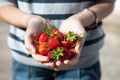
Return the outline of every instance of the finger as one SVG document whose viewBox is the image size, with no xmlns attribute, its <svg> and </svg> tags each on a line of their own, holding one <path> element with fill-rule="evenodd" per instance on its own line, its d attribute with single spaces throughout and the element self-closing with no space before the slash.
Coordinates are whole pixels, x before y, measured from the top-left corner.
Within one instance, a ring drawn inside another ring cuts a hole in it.
<svg viewBox="0 0 120 80">
<path fill-rule="evenodd" d="M 32 37 L 30 35 L 26 35 L 25 38 L 25 45 L 26 49 L 32 53 L 36 53 L 35 47 L 33 45 Z"/>
<path fill-rule="evenodd" d="M 64 63 L 66 65 L 74 65 L 78 62 L 79 58 L 79 55 L 75 55 L 74 57 L 69 60 L 65 60 Z"/>
<path fill-rule="evenodd" d="M 59 67 L 64 65 L 61 61 L 57 61 L 56 63 L 56 67 L 57 65 Z"/>
<path fill-rule="evenodd" d="M 59 69 L 56 65 L 54 68 L 55 71 L 58 71 Z"/>
<path fill-rule="evenodd" d="M 32 54 L 32 57 L 38 62 L 45 62 L 49 61 L 49 58 L 47 56 L 43 56 L 39 54 Z"/>
<path fill-rule="evenodd" d="M 80 38 L 80 40 L 76 46 L 75 45 L 75 49 L 76 53 L 80 54 L 81 51 L 84 44 L 85 38 Z"/>
<path fill-rule="evenodd" d="M 80 44 L 78 44 L 75 46 L 75 50 L 77 54 L 79 54 L 82 48 Z M 80 43 L 81 43 L 81 42 L 80 41 Z"/>
<path fill-rule="evenodd" d="M 53 62 L 47 62 L 42 64 L 45 64 L 43 65 L 54 68 L 55 67 L 55 63 Z"/>
</svg>

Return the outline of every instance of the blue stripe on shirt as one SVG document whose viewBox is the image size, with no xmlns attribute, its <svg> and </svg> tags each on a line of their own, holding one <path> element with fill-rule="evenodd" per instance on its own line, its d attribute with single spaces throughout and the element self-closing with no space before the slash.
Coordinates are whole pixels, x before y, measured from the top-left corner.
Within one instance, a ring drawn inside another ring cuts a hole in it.
<svg viewBox="0 0 120 80">
<path fill-rule="evenodd" d="M 98 38 L 92 40 L 86 41 L 85 40 L 84 46 L 88 46 L 96 43 L 103 39 L 105 36 L 105 34 L 104 34 Z"/>
<path fill-rule="evenodd" d="M 9 36 L 14 39 L 18 41 L 23 43 L 24 45 L 24 40 L 20 39 L 19 37 L 12 33 L 9 33 Z"/>
<path fill-rule="evenodd" d="M 91 1 L 89 2 L 93 1 L 92 2 L 95 0 L 18 0 L 20 1 L 30 3 L 76 3 L 80 2 Z"/>
<path fill-rule="evenodd" d="M 73 15 L 74 14 L 51 14 L 53 15 L 49 14 L 48 15 L 46 14 L 38 14 L 32 13 L 32 14 L 40 16 L 46 19 L 57 20 L 62 20 L 67 18 Z"/>
<path fill-rule="evenodd" d="M 13 51 L 21 55 L 26 56 L 27 56 L 27 54 L 21 51 L 16 50 L 14 49 L 10 49 Z"/>
</svg>

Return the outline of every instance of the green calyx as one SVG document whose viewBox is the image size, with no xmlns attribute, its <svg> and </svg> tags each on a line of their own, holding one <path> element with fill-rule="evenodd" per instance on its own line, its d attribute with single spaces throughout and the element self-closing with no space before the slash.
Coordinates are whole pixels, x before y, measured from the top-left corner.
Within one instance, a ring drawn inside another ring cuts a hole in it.
<svg viewBox="0 0 120 80">
<path fill-rule="evenodd" d="M 67 34 L 67 40 L 73 41 L 77 38 L 77 34 L 71 31 L 70 30 Z"/>
<path fill-rule="evenodd" d="M 49 34 L 51 38 L 52 37 L 56 35 L 58 33 L 51 33 Z"/>
<path fill-rule="evenodd" d="M 47 19 L 47 23 L 45 22 L 43 23 L 45 28 L 44 27 L 44 31 L 42 31 L 50 36 L 50 38 L 56 35 L 58 33 L 54 33 L 50 32 L 54 29 L 57 29 L 55 25 L 53 24 L 51 20 Z"/>
<path fill-rule="evenodd" d="M 59 57 L 64 56 L 63 53 L 63 49 L 62 48 L 58 48 L 54 50 L 53 51 L 52 59 L 57 60 L 59 60 Z"/>
</svg>

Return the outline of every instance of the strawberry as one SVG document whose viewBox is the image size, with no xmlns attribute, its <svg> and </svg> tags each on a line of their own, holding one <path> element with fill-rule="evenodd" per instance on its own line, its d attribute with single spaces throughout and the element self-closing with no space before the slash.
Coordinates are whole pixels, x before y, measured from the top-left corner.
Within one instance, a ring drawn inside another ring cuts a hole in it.
<svg viewBox="0 0 120 80">
<path fill-rule="evenodd" d="M 49 59 L 50 60 L 54 60 L 52 59 L 53 53 L 51 50 L 50 52 L 48 52 L 47 56 Z"/>
<path fill-rule="evenodd" d="M 39 38 L 39 42 L 47 42 L 48 38 L 49 35 L 45 33 L 42 33 Z"/>
<path fill-rule="evenodd" d="M 52 59 L 55 60 L 59 60 L 59 57 L 63 56 L 63 52 L 62 54 L 63 50 L 62 48 L 58 48 L 58 47 L 52 51 L 53 55 L 52 53 Z"/>
<path fill-rule="evenodd" d="M 48 41 L 48 45 L 50 49 L 54 49 L 60 46 L 61 46 L 61 44 L 57 39 L 53 38 L 52 38 Z"/>
<path fill-rule="evenodd" d="M 68 48 L 69 48 L 69 45 L 67 41 L 63 41 L 61 42 L 63 47 Z"/>
<path fill-rule="evenodd" d="M 78 38 L 77 39 L 77 34 L 73 32 L 69 31 L 67 34 L 67 39 L 66 39 L 69 45 L 69 46 L 74 47 L 76 45 Z"/>
<path fill-rule="evenodd" d="M 39 46 L 39 52 L 38 50 L 39 54 L 46 56 L 44 55 L 48 55 L 46 54 L 50 51 L 49 50 L 48 48 L 40 48 Z"/>
<path fill-rule="evenodd" d="M 67 48 L 63 47 L 57 47 L 57 48 L 53 50 L 52 59 L 56 60 L 60 60 L 62 62 L 65 60 L 70 58 L 71 57 L 71 53 L 70 52 Z"/>
<path fill-rule="evenodd" d="M 67 41 L 69 46 L 74 47 L 76 43 L 76 40 L 73 41 L 69 40 Z"/>
<path fill-rule="evenodd" d="M 51 32 L 55 34 L 59 33 L 59 30 L 55 29 L 54 28 Z"/>
<path fill-rule="evenodd" d="M 38 50 L 39 54 L 44 55 L 48 55 L 46 54 L 50 51 L 49 50 L 47 42 L 40 42 L 39 47 L 38 45 Z"/>
<path fill-rule="evenodd" d="M 63 36 L 61 32 L 59 30 L 55 29 L 54 28 L 51 32 L 50 36 L 53 38 L 54 38 L 60 41 L 63 40 Z"/>
<path fill-rule="evenodd" d="M 42 48 L 48 48 L 48 46 L 47 42 L 39 42 L 39 47 Z"/>
<path fill-rule="evenodd" d="M 71 52 L 72 57 L 76 55 L 77 54 L 75 50 L 75 48 L 72 48 L 68 50 Z"/>
<path fill-rule="evenodd" d="M 71 53 L 70 52 L 67 48 L 63 47 L 60 47 L 63 51 L 62 50 L 63 56 L 60 56 L 59 59 L 62 63 L 63 61 L 70 58 L 71 57 Z"/>
<path fill-rule="evenodd" d="M 67 34 L 63 34 L 64 41 L 65 40 L 67 39 Z"/>
</svg>

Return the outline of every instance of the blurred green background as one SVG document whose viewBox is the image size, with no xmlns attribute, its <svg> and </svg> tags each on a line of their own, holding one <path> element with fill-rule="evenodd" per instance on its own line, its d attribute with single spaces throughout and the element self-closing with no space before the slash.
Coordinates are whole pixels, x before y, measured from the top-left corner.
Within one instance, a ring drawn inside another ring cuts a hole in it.
<svg viewBox="0 0 120 80">
<path fill-rule="evenodd" d="M 120 0 L 117 0 L 115 6 L 115 8 L 112 14 L 108 17 L 103 20 L 104 23 L 103 28 L 106 34 L 105 40 L 105 44 L 103 48 L 101 50 L 100 60 L 101 60 L 102 76 L 102 80 L 120 80 L 120 68 L 119 70 L 120 62 L 120 19 L 119 21 L 120 17 Z M 12 72 L 11 65 L 12 57 L 10 53 L 10 51 L 7 44 L 7 38 L 9 31 L 9 25 L 5 23 L 0 20 L 0 80 L 11 80 L 12 73 L 10 72 Z"/>
</svg>

